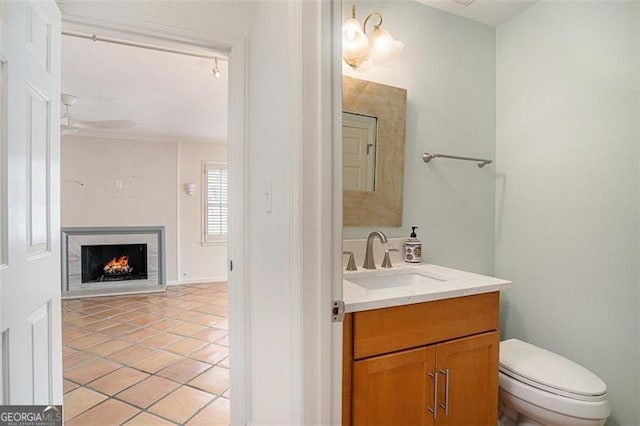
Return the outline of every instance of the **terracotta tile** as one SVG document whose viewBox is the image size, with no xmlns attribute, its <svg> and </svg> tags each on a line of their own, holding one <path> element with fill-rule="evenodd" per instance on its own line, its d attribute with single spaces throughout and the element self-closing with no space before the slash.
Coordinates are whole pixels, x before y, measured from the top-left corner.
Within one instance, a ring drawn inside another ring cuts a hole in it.
<svg viewBox="0 0 640 426">
<path fill-rule="evenodd" d="M 119 321 L 126 322 L 130 321 L 134 319 L 139 318 L 144 315 L 144 313 L 136 311 L 129 311 L 122 313 L 113 317 L 112 319 Z"/>
<path fill-rule="evenodd" d="M 191 337 L 199 339 L 208 341 L 208 342 L 212 343 L 223 338 L 228 336 L 228 330 L 219 329 L 214 327 L 208 327 L 203 330 L 191 336 Z"/>
<path fill-rule="evenodd" d="M 229 399 L 230 397 L 230 389 L 229 389 L 223 393 L 222 396 L 223 397 Z"/>
<path fill-rule="evenodd" d="M 175 319 L 180 319 L 179 317 L 187 312 L 183 310 L 175 308 L 167 308 L 165 311 L 165 316 L 168 317 Z"/>
<path fill-rule="evenodd" d="M 68 379 L 81 384 L 85 384 L 102 376 L 120 367 L 120 365 L 112 361 L 97 358 L 90 362 L 65 373 L 64 376 Z"/>
<path fill-rule="evenodd" d="M 89 347 L 97 344 L 109 339 L 108 335 L 97 333 L 91 333 L 89 335 L 72 340 L 67 343 L 70 346 L 77 349 L 85 349 Z"/>
<path fill-rule="evenodd" d="M 128 340 L 133 342 L 138 343 L 147 338 L 157 335 L 160 331 L 154 328 L 150 327 L 145 327 L 127 334 L 120 336 L 121 339 Z"/>
<path fill-rule="evenodd" d="M 98 331 L 100 331 L 106 328 L 121 324 L 120 322 L 111 320 L 109 319 L 102 319 L 102 320 L 83 326 L 83 329 L 88 330 L 93 332 Z"/>
<path fill-rule="evenodd" d="M 162 352 L 158 351 L 132 364 L 133 367 L 146 372 L 154 373 L 172 363 L 182 359 L 180 356 L 166 352 Z"/>
<path fill-rule="evenodd" d="M 163 377 L 176 381 L 180 383 L 185 383 L 192 379 L 211 367 L 209 364 L 187 358 L 185 358 L 173 363 L 156 374 Z"/>
<path fill-rule="evenodd" d="M 72 327 L 65 327 L 62 333 L 63 342 L 68 342 L 81 337 L 91 334 L 91 332 L 80 328 Z"/>
<path fill-rule="evenodd" d="M 207 345 L 207 342 L 199 340 L 186 337 L 177 342 L 166 347 L 165 350 L 181 355 L 186 356 Z"/>
<path fill-rule="evenodd" d="M 168 318 L 153 324 L 153 328 L 160 330 L 165 330 L 176 327 L 182 325 L 188 324 L 186 322 L 170 318 Z"/>
<path fill-rule="evenodd" d="M 221 339 L 215 342 L 220 345 L 227 346 L 227 348 L 229 344 L 229 340 L 228 336 L 226 337 Z"/>
<path fill-rule="evenodd" d="M 96 313 L 103 312 L 109 309 L 110 309 L 110 307 L 105 305 L 97 305 L 99 306 L 92 305 L 94 306 L 82 308 L 81 311 L 89 315 L 95 314 Z"/>
<path fill-rule="evenodd" d="M 138 309 L 143 308 L 148 305 L 144 303 L 139 302 L 135 301 L 131 302 L 132 301 L 128 301 L 119 306 L 121 309 L 129 311 L 133 311 Z"/>
<path fill-rule="evenodd" d="M 141 327 L 135 324 L 121 323 L 100 331 L 111 336 L 120 336 L 124 334 L 132 332 L 140 328 Z"/>
<path fill-rule="evenodd" d="M 109 355 L 109 358 L 118 362 L 129 365 L 150 354 L 154 352 L 154 349 L 141 346 L 138 345 L 134 345 L 127 348 Z"/>
<path fill-rule="evenodd" d="M 77 352 L 78 351 L 65 345 L 63 345 L 62 349 L 62 353 L 63 357 L 65 357 L 72 354 Z"/>
<path fill-rule="evenodd" d="M 135 324 L 143 326 L 146 326 L 159 321 L 162 319 L 160 318 L 155 316 L 145 315 L 144 316 L 130 320 L 129 323 Z"/>
<path fill-rule="evenodd" d="M 217 364 L 217 366 L 223 367 L 229 369 L 229 357 L 227 357 Z"/>
<path fill-rule="evenodd" d="M 161 418 L 145 412 L 142 412 L 127 422 L 122 426 L 155 426 L 176 425 L 173 423 L 168 421 Z"/>
<path fill-rule="evenodd" d="M 222 425 L 230 425 L 230 405 L 229 400 L 222 398 L 218 398 L 203 409 L 186 424 L 188 426 L 199 426 Z"/>
<path fill-rule="evenodd" d="M 92 407 L 107 398 L 107 397 L 95 391 L 82 387 L 80 387 L 64 395 L 63 405 L 63 409 L 65 422 Z"/>
<path fill-rule="evenodd" d="M 127 311 L 120 314 L 114 316 L 112 319 L 120 321 L 125 322 L 129 321 L 133 319 L 138 318 L 144 315 L 145 314 L 135 311 Z"/>
<path fill-rule="evenodd" d="M 140 412 L 137 408 L 120 401 L 110 399 L 102 403 L 81 414 L 64 424 L 67 426 L 108 425 L 119 425 L 123 423 Z"/>
<path fill-rule="evenodd" d="M 146 339 L 141 342 L 144 345 L 153 347 L 161 349 L 166 347 L 181 340 L 183 338 L 177 335 L 163 332 L 161 332 L 156 335 Z"/>
<path fill-rule="evenodd" d="M 182 424 L 186 421 L 198 411 L 214 399 L 214 396 L 205 392 L 185 386 L 182 386 L 177 390 L 162 399 L 147 410 L 178 423 Z"/>
<path fill-rule="evenodd" d="M 189 355 L 190 358 L 209 363 L 210 364 L 216 364 L 221 361 L 227 357 L 229 353 L 228 348 L 220 345 L 214 344 L 210 344 L 205 347 Z"/>
<path fill-rule="evenodd" d="M 74 389 L 78 388 L 80 386 L 79 385 L 65 379 L 63 379 L 63 393 L 65 394 Z"/>
<path fill-rule="evenodd" d="M 93 353 L 82 351 L 78 351 L 74 353 L 63 358 L 63 368 L 65 372 L 73 369 L 87 363 L 92 360 L 96 359 L 96 357 Z"/>
<path fill-rule="evenodd" d="M 181 386 L 177 383 L 157 376 L 151 376 L 117 395 L 117 398 L 121 399 L 142 408 L 146 408 L 152 404 L 176 389 Z"/>
<path fill-rule="evenodd" d="M 204 297 L 195 293 L 199 292 L 202 290 L 197 290 L 192 293 L 186 295 L 180 298 L 181 301 L 195 302 L 199 304 L 203 304 Z M 188 308 L 184 308 L 182 309 L 186 309 Z"/>
<path fill-rule="evenodd" d="M 87 386 L 93 389 L 112 396 L 121 391 L 150 376 L 148 374 L 126 367 L 114 371 L 86 385 Z"/>
<path fill-rule="evenodd" d="M 224 319 L 223 321 L 219 322 L 216 326 L 216 327 L 221 329 L 228 330 L 228 319 Z"/>
<path fill-rule="evenodd" d="M 202 302 L 189 301 L 185 301 L 182 297 L 181 300 L 175 303 L 175 306 L 182 309 L 186 310 L 190 310 L 202 304 Z"/>
<path fill-rule="evenodd" d="M 104 356 L 108 355 L 126 348 L 132 345 L 132 342 L 127 341 L 123 340 L 114 339 L 107 341 L 91 347 L 89 350 L 93 353 Z"/>
<path fill-rule="evenodd" d="M 220 306 L 216 304 L 207 304 L 209 305 L 204 305 L 200 307 L 193 309 L 193 311 L 197 312 L 211 314 L 226 317 L 228 314 L 228 308 L 225 306 Z"/>
<path fill-rule="evenodd" d="M 189 382 L 188 384 L 211 393 L 219 395 L 225 392 L 229 387 L 229 371 L 230 370 L 218 367 L 213 367 Z"/>
<path fill-rule="evenodd" d="M 109 309 L 95 314 L 93 315 L 104 319 L 111 318 L 115 316 L 124 312 L 122 309 L 114 308 L 113 307 Z"/>
<path fill-rule="evenodd" d="M 101 318 L 93 316 L 89 316 L 84 314 L 81 314 L 76 312 L 73 314 L 80 315 L 72 319 L 66 323 L 77 327 L 82 327 L 96 322 L 101 321 Z"/>
<path fill-rule="evenodd" d="M 196 333 L 204 329 L 204 327 L 200 325 L 191 323 L 183 323 L 183 324 L 168 330 L 167 331 L 171 333 L 180 335 L 185 336 L 191 336 Z"/>
<path fill-rule="evenodd" d="M 198 324 L 211 327 L 224 328 L 217 325 L 225 321 L 225 318 L 220 316 L 205 314 L 198 314 L 194 312 L 197 316 L 189 320 Z"/>
</svg>

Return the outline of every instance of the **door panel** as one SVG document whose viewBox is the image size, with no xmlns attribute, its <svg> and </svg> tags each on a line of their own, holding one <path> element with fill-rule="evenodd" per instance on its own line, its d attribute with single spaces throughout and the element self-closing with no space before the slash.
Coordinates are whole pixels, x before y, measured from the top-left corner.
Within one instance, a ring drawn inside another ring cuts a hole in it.
<svg viewBox="0 0 640 426">
<path fill-rule="evenodd" d="M 48 169 L 49 162 L 48 155 L 49 150 L 50 102 L 40 91 L 27 81 L 28 103 L 27 125 L 28 133 L 25 177 L 28 193 L 27 206 L 27 242 L 29 255 L 39 254 L 48 250 L 49 246 L 49 219 L 48 190 L 51 184 Z"/>
<path fill-rule="evenodd" d="M 0 94 L 5 100 L 0 100 L 1 119 L 4 124 L 0 138 L 7 146 L 1 150 L 0 205 L 2 217 L 0 231 L 1 248 L 5 263 L 0 268 L 0 331 L 2 335 L 1 361 L 2 399 L 5 404 L 62 404 L 62 394 L 59 225 L 59 175 L 60 15 L 54 0 L 40 1 L 1 1 L 2 14 L 0 26 L 0 56 L 3 62 Z"/>
<path fill-rule="evenodd" d="M 51 362 L 51 357 L 50 344 L 51 340 L 50 329 L 51 329 L 50 318 L 51 314 L 49 301 L 34 312 L 28 319 L 30 325 L 31 331 L 30 335 L 32 344 L 32 365 L 33 389 L 33 397 L 34 401 L 47 401 L 51 400 L 51 387 L 52 381 L 50 376 L 51 372 L 50 366 Z"/>
<path fill-rule="evenodd" d="M 435 347 L 425 347 L 418 349 L 405 351 L 358 361 L 354 361 L 353 386 L 353 425 L 433 425 L 433 415 L 425 401 L 433 401 L 433 379 L 429 376 L 435 362 Z"/>
<path fill-rule="evenodd" d="M 495 331 L 440 344 L 436 346 L 436 370 L 440 372 L 438 425 L 458 426 L 463 425 L 495 425 L 497 417 L 498 393 L 498 370 L 499 332 Z"/>
</svg>

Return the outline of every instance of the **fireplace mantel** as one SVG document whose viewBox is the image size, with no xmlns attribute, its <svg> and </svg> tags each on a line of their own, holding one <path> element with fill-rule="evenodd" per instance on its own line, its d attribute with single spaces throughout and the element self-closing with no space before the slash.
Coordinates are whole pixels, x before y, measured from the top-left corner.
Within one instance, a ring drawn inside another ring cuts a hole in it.
<svg viewBox="0 0 640 426">
<path fill-rule="evenodd" d="M 164 290 L 166 285 L 165 260 L 165 228 L 161 226 L 128 226 L 126 227 L 67 227 L 61 229 L 61 252 L 62 294 L 63 298 L 85 297 L 158 291 Z M 81 258 L 82 246 L 100 244 L 132 244 L 132 243 L 148 245 L 147 256 L 148 270 L 147 279 L 141 280 L 94 282 L 82 282 L 81 275 Z"/>
</svg>

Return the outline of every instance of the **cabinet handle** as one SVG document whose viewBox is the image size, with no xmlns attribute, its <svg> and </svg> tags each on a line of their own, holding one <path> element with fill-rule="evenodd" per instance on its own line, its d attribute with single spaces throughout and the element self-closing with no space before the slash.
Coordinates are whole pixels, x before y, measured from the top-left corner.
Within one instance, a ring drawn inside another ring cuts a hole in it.
<svg viewBox="0 0 640 426">
<path fill-rule="evenodd" d="M 429 376 L 433 378 L 434 382 L 434 395 L 433 408 L 429 407 L 427 407 L 429 412 L 433 412 L 433 419 L 435 420 L 437 419 L 438 397 L 438 378 L 439 372 L 435 371 L 437 372 L 431 373 L 430 371 Z"/>
<path fill-rule="evenodd" d="M 444 404 L 440 404 L 439 406 L 445 411 L 445 415 L 448 415 L 449 407 L 449 385 L 450 379 L 449 381 L 450 373 L 448 367 L 447 369 L 441 370 L 440 371 L 445 377 L 445 400 Z"/>
</svg>

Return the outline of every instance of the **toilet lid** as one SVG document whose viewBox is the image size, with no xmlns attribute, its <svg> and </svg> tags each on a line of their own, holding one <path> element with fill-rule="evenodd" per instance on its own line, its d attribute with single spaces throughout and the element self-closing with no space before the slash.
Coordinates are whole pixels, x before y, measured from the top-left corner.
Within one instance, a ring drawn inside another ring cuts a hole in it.
<svg viewBox="0 0 640 426">
<path fill-rule="evenodd" d="M 606 394 L 606 384 L 596 375 L 582 366 L 572 361 L 554 353 L 517 339 L 510 339 L 500 343 L 500 370 L 505 374 L 525 382 L 538 388 L 578 399 L 591 399 L 595 397 L 600 397 Z"/>
</svg>

